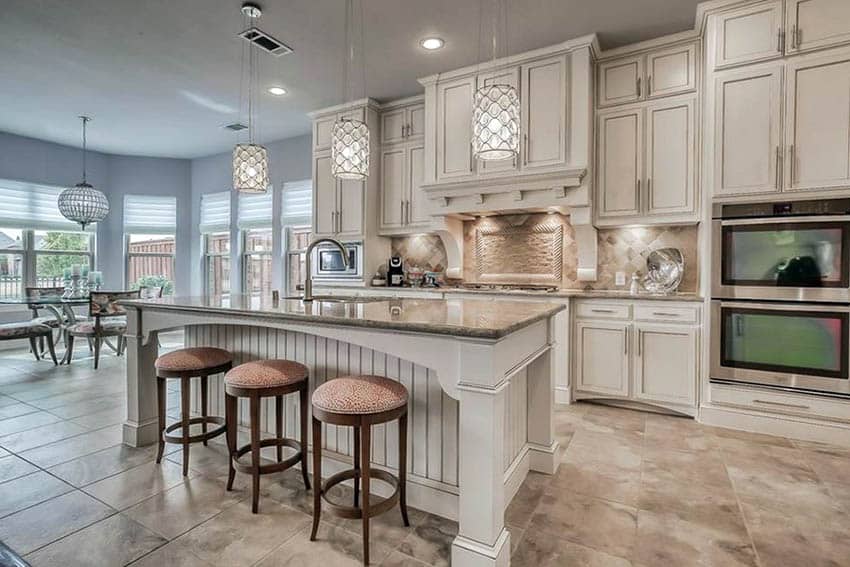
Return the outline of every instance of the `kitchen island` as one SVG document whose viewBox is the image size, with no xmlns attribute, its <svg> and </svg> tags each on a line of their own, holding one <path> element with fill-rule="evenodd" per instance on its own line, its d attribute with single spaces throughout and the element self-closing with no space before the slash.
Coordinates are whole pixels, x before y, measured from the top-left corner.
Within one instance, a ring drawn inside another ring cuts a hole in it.
<svg viewBox="0 0 850 567">
<path fill-rule="evenodd" d="M 564 306 L 550 303 L 494 302 L 466 298 L 446 299 L 329 298 L 308 303 L 287 299 L 274 304 L 245 296 L 232 296 L 226 300 L 212 296 L 125 301 L 128 313 L 127 352 L 128 415 L 123 434 L 125 444 L 137 446 L 153 443 L 157 437 L 157 412 L 154 362 L 158 349 L 157 332 L 184 327 L 187 346 L 217 346 L 232 351 L 236 364 L 258 358 L 290 358 L 309 366 L 311 391 L 325 381 L 344 374 L 379 374 L 401 381 L 409 391 L 408 504 L 459 522 L 459 533 L 451 547 L 454 566 L 509 565 L 510 537 L 504 526 L 504 512 L 529 470 L 553 474 L 558 464 L 553 418 L 554 348 Z M 323 453 L 329 475 L 350 465 L 353 445 L 351 430 L 326 424 Z M 396 424 L 387 424 L 373 434 L 373 465 L 391 470 L 397 468 Z M 210 414 L 223 415 L 223 381 L 221 375 L 210 381 Z M 292 399 L 284 408 L 285 435 L 298 438 L 297 406 Z M 265 406 L 263 429 L 270 430 L 274 420 L 273 405 Z"/>
</svg>

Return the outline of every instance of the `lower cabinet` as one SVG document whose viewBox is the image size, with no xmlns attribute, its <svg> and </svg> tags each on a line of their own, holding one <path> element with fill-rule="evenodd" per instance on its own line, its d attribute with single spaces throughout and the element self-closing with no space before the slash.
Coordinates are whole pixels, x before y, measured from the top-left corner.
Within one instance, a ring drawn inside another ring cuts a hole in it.
<svg viewBox="0 0 850 567">
<path fill-rule="evenodd" d="M 699 358 L 698 353 L 699 339 L 700 305 L 696 303 L 678 303 L 659 308 L 657 301 L 648 300 L 626 301 L 581 300 L 575 311 L 573 357 L 575 377 L 574 399 L 603 398 L 637 402 L 659 406 L 692 415 L 696 413 Z"/>
</svg>

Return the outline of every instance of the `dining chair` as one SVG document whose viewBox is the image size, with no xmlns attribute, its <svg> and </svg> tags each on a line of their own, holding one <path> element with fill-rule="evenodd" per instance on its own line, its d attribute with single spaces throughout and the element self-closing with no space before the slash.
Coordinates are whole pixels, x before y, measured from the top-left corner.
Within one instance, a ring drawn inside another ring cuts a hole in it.
<svg viewBox="0 0 850 567">
<path fill-rule="evenodd" d="M 51 287 L 25 287 L 25 297 L 32 315 L 31 322 L 35 324 L 42 324 L 47 326 L 56 331 L 53 341 L 55 346 L 61 337 L 64 341 L 64 327 L 68 322 L 68 317 L 62 312 L 55 307 L 48 307 L 47 301 L 52 302 L 59 300 L 64 296 L 65 290 L 64 286 L 55 286 Z M 44 340 L 41 336 L 39 339 L 39 351 L 43 356 L 44 352 Z M 48 309 L 53 312 L 49 315 L 40 315 L 40 310 Z"/>
<path fill-rule="evenodd" d="M 126 311 L 118 302 L 122 300 L 133 299 L 139 299 L 141 295 L 140 289 L 130 291 L 95 291 L 90 293 L 89 310 L 90 319 L 67 327 L 69 352 L 68 361 L 70 362 L 73 352 L 74 337 L 84 337 L 92 340 L 94 347 L 94 369 L 98 368 L 101 347 L 108 337 L 118 337 L 119 344 L 127 328 Z M 121 348 L 115 348 L 117 354 L 121 354 Z"/>
</svg>

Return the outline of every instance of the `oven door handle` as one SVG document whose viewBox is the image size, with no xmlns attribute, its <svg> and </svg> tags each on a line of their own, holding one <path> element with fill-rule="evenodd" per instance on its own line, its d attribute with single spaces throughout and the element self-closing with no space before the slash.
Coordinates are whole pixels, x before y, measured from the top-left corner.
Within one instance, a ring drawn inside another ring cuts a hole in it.
<svg viewBox="0 0 850 567">
<path fill-rule="evenodd" d="M 735 219 L 720 220 L 721 226 L 740 226 L 753 225 L 776 224 L 785 224 L 837 222 L 843 222 L 850 223 L 850 215 L 826 215 L 822 216 L 805 216 L 798 217 L 792 216 L 763 218 Z"/>
</svg>

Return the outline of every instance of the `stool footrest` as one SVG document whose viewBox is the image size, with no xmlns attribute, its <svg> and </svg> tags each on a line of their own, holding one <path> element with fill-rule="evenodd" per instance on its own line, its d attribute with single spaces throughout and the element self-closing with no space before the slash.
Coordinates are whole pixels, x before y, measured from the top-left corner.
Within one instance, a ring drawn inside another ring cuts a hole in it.
<svg viewBox="0 0 850 567">
<path fill-rule="evenodd" d="M 206 441 L 226 432 L 225 418 L 216 416 L 208 416 L 206 417 L 193 417 L 188 420 L 189 425 L 204 424 L 217 425 L 218 427 L 208 432 L 189 436 L 187 442 L 192 443 Z M 179 421 L 166 427 L 163 437 L 164 441 L 169 443 L 180 444 L 184 443 L 182 435 L 169 435 L 167 434 L 179 429 L 182 433 L 183 422 Z"/>
<path fill-rule="evenodd" d="M 360 507 L 348 506 L 335 503 L 327 498 L 327 493 L 332 487 L 345 481 L 362 476 L 361 469 L 348 469 L 334 474 L 324 481 L 321 488 L 321 495 L 322 499 L 336 516 L 348 519 L 362 519 L 364 510 Z M 399 479 L 389 472 L 381 469 L 370 469 L 370 478 L 382 480 L 391 485 L 394 489 L 393 493 L 385 499 L 378 499 L 370 493 L 369 518 L 375 517 L 391 509 L 399 501 Z M 363 497 L 361 494 L 361 503 Z"/>
<path fill-rule="evenodd" d="M 267 447 L 287 447 L 295 449 L 297 452 L 282 461 L 258 466 L 260 475 L 283 471 L 291 467 L 300 461 L 303 453 L 300 443 L 294 439 L 284 438 L 268 438 L 260 440 L 260 448 Z M 250 443 L 238 448 L 232 458 L 234 468 L 240 472 L 253 473 L 253 463 L 240 463 L 239 459 L 245 455 L 250 453 L 252 449 Z"/>
</svg>

